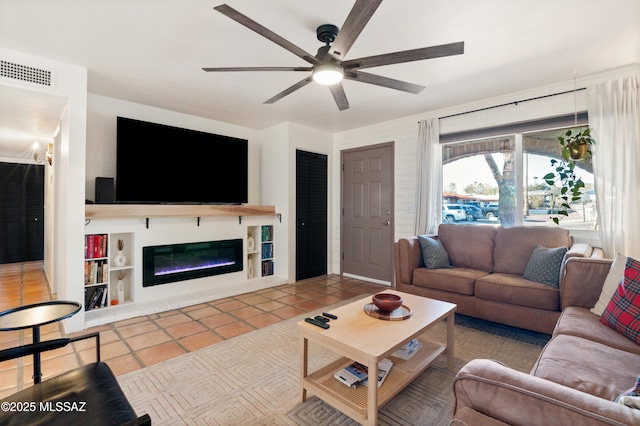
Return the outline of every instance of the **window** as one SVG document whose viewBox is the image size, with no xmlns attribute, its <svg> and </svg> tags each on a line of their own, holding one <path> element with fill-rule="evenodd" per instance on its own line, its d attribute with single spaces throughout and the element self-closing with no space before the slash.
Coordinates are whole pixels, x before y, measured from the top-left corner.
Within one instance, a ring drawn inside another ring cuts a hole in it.
<svg viewBox="0 0 640 426">
<path fill-rule="evenodd" d="M 551 217 L 556 217 L 559 206 L 558 196 L 561 191 L 557 185 L 549 186 L 542 177 L 553 170 L 551 159 L 560 157 L 560 148 L 557 137 L 566 131 L 566 127 L 561 129 L 513 133 L 505 136 L 485 137 L 442 144 L 443 206 L 460 205 L 471 210 L 463 219 L 454 215 L 445 216 L 443 207 L 443 221 L 458 223 L 466 222 L 500 224 L 505 226 L 520 225 L 530 226 L 543 225 L 554 225 Z M 577 173 L 586 185 L 582 201 L 571 205 L 569 216 L 561 219 L 560 226 L 570 229 L 593 229 L 596 223 L 595 200 L 591 162 L 587 160 L 577 164 Z"/>
</svg>

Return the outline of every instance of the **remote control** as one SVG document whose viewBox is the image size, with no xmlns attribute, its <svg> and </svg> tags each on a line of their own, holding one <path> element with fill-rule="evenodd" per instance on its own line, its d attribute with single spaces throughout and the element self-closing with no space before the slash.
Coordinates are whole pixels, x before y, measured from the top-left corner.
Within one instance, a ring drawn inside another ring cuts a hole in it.
<svg viewBox="0 0 640 426">
<path fill-rule="evenodd" d="M 324 312 L 322 315 L 328 318 L 334 319 L 334 320 L 338 318 L 337 316 L 330 313 L 328 313 Z"/>
<path fill-rule="evenodd" d="M 315 319 L 322 322 L 327 323 L 331 320 L 322 316 L 315 316 Z"/>
<path fill-rule="evenodd" d="M 309 317 L 305 319 L 305 321 L 311 324 L 315 325 L 324 329 L 328 329 L 330 326 L 329 324 L 319 321 L 313 318 L 309 318 Z"/>
</svg>

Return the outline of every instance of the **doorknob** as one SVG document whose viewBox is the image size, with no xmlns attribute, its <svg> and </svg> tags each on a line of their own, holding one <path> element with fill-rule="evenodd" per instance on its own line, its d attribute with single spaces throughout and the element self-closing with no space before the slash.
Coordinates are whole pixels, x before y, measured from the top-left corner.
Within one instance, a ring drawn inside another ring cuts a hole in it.
<svg viewBox="0 0 640 426">
<path fill-rule="evenodd" d="M 384 225 L 388 226 L 389 224 L 390 226 L 390 220 L 389 222 L 388 220 L 384 222 Z"/>
</svg>

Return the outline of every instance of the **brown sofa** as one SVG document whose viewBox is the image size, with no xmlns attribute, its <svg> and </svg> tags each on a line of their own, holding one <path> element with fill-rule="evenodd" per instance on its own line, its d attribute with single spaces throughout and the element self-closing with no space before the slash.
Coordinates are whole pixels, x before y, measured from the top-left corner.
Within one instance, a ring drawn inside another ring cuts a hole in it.
<svg viewBox="0 0 640 426">
<path fill-rule="evenodd" d="M 609 269 L 610 260 L 571 258 L 565 263 L 565 291 L 574 296 L 569 298 L 570 305 L 563 311 L 549 341 L 529 374 L 518 372 L 493 360 L 477 359 L 470 362 L 459 371 L 454 382 L 455 406 L 452 425 L 610 425 L 640 425 L 640 411 L 612 402 L 622 393 L 633 387 L 640 372 L 640 347 L 631 340 L 600 322 L 600 317 L 590 312 L 597 300 Z"/>
<path fill-rule="evenodd" d="M 547 248 L 568 247 L 565 258 L 604 258 L 602 250 L 583 243 L 574 244 L 568 230 L 558 227 L 501 227 L 474 225 L 441 224 L 437 235 L 429 236 L 439 240 L 445 248 L 453 268 L 426 269 L 423 260 L 422 251 L 417 237 L 402 238 L 394 245 L 395 283 L 396 290 L 458 304 L 457 312 L 466 315 L 548 334 L 552 333 L 563 308 L 572 304 L 572 298 L 582 296 L 569 293 L 566 288 L 563 272 L 559 278 L 559 288 L 526 279 L 523 276 L 535 247 L 539 245 Z"/>
</svg>

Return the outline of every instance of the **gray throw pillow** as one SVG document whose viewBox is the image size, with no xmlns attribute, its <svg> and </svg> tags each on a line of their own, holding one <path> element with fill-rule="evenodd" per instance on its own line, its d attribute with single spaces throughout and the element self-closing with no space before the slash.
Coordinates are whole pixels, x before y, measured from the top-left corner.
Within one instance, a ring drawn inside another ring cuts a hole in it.
<svg viewBox="0 0 640 426">
<path fill-rule="evenodd" d="M 418 238 L 422 251 L 423 260 L 426 267 L 428 269 L 447 268 L 452 267 L 447 251 L 439 240 L 431 237 L 419 235 Z"/>
<path fill-rule="evenodd" d="M 523 276 L 526 279 L 559 288 L 559 277 L 560 271 L 564 257 L 567 251 L 567 247 L 547 248 L 537 245 L 530 258 Z"/>
</svg>

